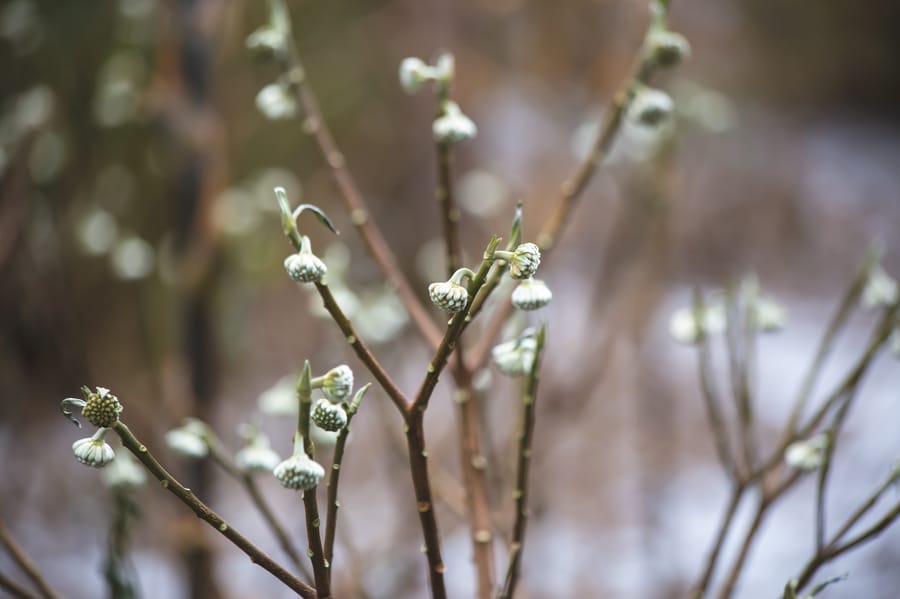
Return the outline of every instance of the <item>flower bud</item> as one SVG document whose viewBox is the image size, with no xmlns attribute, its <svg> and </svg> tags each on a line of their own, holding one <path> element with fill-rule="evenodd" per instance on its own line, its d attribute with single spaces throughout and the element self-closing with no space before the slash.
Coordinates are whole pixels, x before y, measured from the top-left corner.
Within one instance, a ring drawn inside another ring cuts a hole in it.
<svg viewBox="0 0 900 599">
<path fill-rule="evenodd" d="M 470 139 L 474 138 L 477 133 L 477 128 L 474 122 L 460 110 L 459 106 L 454 102 L 448 101 L 443 104 L 443 114 L 434 121 L 433 126 L 433 137 L 438 143 L 453 144 Z"/>
<path fill-rule="evenodd" d="M 105 428 L 100 428 L 94 436 L 77 440 L 73 443 L 72 448 L 77 461 L 82 464 L 93 467 L 102 468 L 111 462 L 115 457 L 115 453 L 111 446 L 105 442 L 104 438 L 107 431 Z"/>
<path fill-rule="evenodd" d="M 776 332 L 784 328 L 787 321 L 787 314 L 785 308 L 770 298 L 764 297 L 757 298 L 754 308 L 755 327 L 759 330 L 767 333 Z"/>
<path fill-rule="evenodd" d="M 353 373 L 349 366 L 345 365 L 339 365 L 326 373 L 322 378 L 322 385 L 321 389 L 328 398 L 333 401 L 341 401 L 349 397 L 352 392 L 354 380 Z"/>
<path fill-rule="evenodd" d="M 813 471 L 823 466 L 828 442 L 826 435 L 822 434 L 807 440 L 793 443 L 786 448 L 784 456 L 787 465 L 794 468 L 805 471 Z"/>
<path fill-rule="evenodd" d="M 660 126 L 671 117 L 674 109 L 674 104 L 670 96 L 664 92 L 652 88 L 642 87 L 636 94 L 628 109 L 628 118 L 637 125 L 652 128 Z"/>
<path fill-rule="evenodd" d="M 428 288 L 429 297 L 434 304 L 443 309 L 449 312 L 459 312 L 465 309 L 469 299 L 467 288 L 451 280 L 446 282 L 438 282 L 430 284 Z"/>
<path fill-rule="evenodd" d="M 133 488 L 141 486 L 146 482 L 146 474 L 143 468 L 132 455 L 130 452 L 119 452 L 111 462 L 103 471 L 103 480 L 107 487 L 120 489 L 129 488 Z"/>
<path fill-rule="evenodd" d="M 287 38 L 285 33 L 271 26 L 263 26 L 252 33 L 245 39 L 245 46 L 255 54 L 263 58 L 273 57 L 278 58 L 284 55 L 287 50 Z"/>
<path fill-rule="evenodd" d="M 669 334 L 677 342 L 690 345 L 698 343 L 702 337 L 722 333 L 726 327 L 726 321 L 724 307 L 720 302 L 705 304 L 699 311 L 689 307 L 682 308 L 674 312 L 669 322 Z"/>
<path fill-rule="evenodd" d="M 492 357 L 499 370 L 505 374 L 514 377 L 526 375 L 531 371 L 536 354 L 537 341 L 532 337 L 526 337 L 522 339 L 515 339 L 496 345 L 492 351 Z"/>
<path fill-rule="evenodd" d="M 519 245 L 515 250 L 512 257 L 509 261 L 509 272 L 512 278 L 517 279 L 527 279 L 532 278 L 540 265 L 541 255 L 539 247 L 535 243 L 528 242 Z"/>
<path fill-rule="evenodd" d="M 348 420 L 347 415 L 343 407 L 328 400 L 323 398 L 318 400 L 314 406 L 311 417 L 313 423 L 322 429 L 329 432 L 336 432 L 342 430 L 346 425 Z"/>
<path fill-rule="evenodd" d="M 285 86 L 279 83 L 272 83 L 262 88 L 255 98 L 255 103 L 258 110 L 269 120 L 281 120 L 290 119 L 296 116 L 297 112 L 297 104 L 296 100 Z"/>
<path fill-rule="evenodd" d="M 885 271 L 881 265 L 877 264 L 869 270 L 865 286 L 862 293 L 862 302 L 864 307 L 870 309 L 882 306 L 891 306 L 897 302 L 900 297 L 900 288 L 898 288 L 898 282 Z"/>
<path fill-rule="evenodd" d="M 548 305 L 552 298 L 552 292 L 542 280 L 530 278 L 521 282 L 512 293 L 511 300 L 514 307 L 518 309 L 528 311 L 538 309 Z"/>
<path fill-rule="evenodd" d="M 111 394 L 108 388 L 101 387 L 97 387 L 96 392 L 86 392 L 86 402 L 82 410 L 82 416 L 86 419 L 93 425 L 99 427 L 110 427 L 118 420 L 118 416 L 122 412 L 123 408 L 117 397 Z"/>
<path fill-rule="evenodd" d="M 312 253 L 309 238 L 304 236 L 302 239 L 302 243 L 300 251 L 287 257 L 284 261 L 284 266 L 290 278 L 297 282 L 307 283 L 320 281 L 327 271 L 326 265 L 316 256 Z"/>
<path fill-rule="evenodd" d="M 235 464 L 241 471 L 246 473 L 271 471 L 278 465 L 281 460 L 279 456 L 267 443 L 257 442 L 252 442 L 239 450 L 235 455 Z"/>
<path fill-rule="evenodd" d="M 409 94 L 414 94 L 421 88 L 423 84 L 434 78 L 434 74 L 433 69 L 420 59 L 415 57 L 407 57 L 401 63 L 399 69 L 399 78 L 402 88 Z"/>
<path fill-rule="evenodd" d="M 688 41 L 682 34 L 661 29 L 654 31 L 649 35 L 647 45 L 648 51 L 653 62 L 660 67 L 667 68 L 675 66 L 690 56 L 691 49 Z"/>
<path fill-rule="evenodd" d="M 285 488 L 297 490 L 310 490 L 317 486 L 325 474 L 323 467 L 310 459 L 305 453 L 301 452 L 283 461 L 273 469 L 273 474 Z"/>
<path fill-rule="evenodd" d="M 207 431 L 206 424 L 201 421 L 194 419 L 187 419 L 184 425 L 178 428 L 168 431 L 165 435 L 165 442 L 172 450 L 186 457 L 195 458 L 203 458 L 208 454 L 209 448 L 206 439 Z"/>
</svg>

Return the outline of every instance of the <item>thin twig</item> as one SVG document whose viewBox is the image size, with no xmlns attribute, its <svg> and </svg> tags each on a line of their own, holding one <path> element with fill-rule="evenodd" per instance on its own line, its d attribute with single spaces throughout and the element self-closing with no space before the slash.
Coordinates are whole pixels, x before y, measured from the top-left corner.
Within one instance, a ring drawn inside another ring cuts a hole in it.
<svg viewBox="0 0 900 599">
<path fill-rule="evenodd" d="M 695 586 L 690 599 L 702 599 L 705 595 L 711 581 L 726 538 L 730 530 L 746 487 L 737 483 L 733 488 L 726 509 L 725 514 L 717 532 L 715 541 L 699 581 Z"/>
<path fill-rule="evenodd" d="M 20 568 L 40 591 L 41 595 L 46 599 L 60 599 L 60 597 L 51 587 L 41 573 L 37 566 L 18 544 L 2 520 L 0 520 L 0 541 L 6 548 L 9 554 Z"/>
<path fill-rule="evenodd" d="M 852 309 L 858 301 L 869 271 L 872 258 L 871 252 L 865 260 L 860 270 L 846 291 L 832 317 L 820 343 L 812 364 L 804 377 L 783 435 L 783 439 L 791 439 L 800 420 L 811 395 L 813 388 L 821 373 L 827 358 L 833 348 L 836 337 L 847 321 Z"/>
<path fill-rule="evenodd" d="M 302 498 L 304 506 L 309 557 L 312 564 L 317 595 L 321 599 L 331 598 L 330 585 L 330 566 L 325 558 L 320 531 L 321 520 L 319 515 L 316 488 L 302 490 Z M 311 420 L 310 413 L 312 406 L 311 387 L 310 382 L 311 376 L 309 360 L 306 360 L 297 385 L 297 393 L 299 404 L 297 434 L 302 437 L 303 451 L 310 460 L 314 459 L 315 448 L 310 433 Z"/>
<path fill-rule="evenodd" d="M 316 590 L 288 571 L 250 541 L 194 495 L 192 491 L 181 484 L 160 464 L 122 421 L 118 421 L 111 427 L 120 437 L 124 446 L 135 456 L 162 485 L 164 489 L 168 490 L 192 510 L 197 516 L 205 521 L 247 555 L 253 563 L 257 564 L 305 599 L 316 599 Z"/>
<path fill-rule="evenodd" d="M 263 518 L 270 530 L 274 534 L 282 549 L 296 569 L 308 580 L 313 580 L 312 575 L 283 525 L 278 519 L 271 507 L 265 499 L 251 474 L 244 472 L 239 469 L 212 430 L 208 430 L 205 439 L 212 458 L 226 473 L 242 485 L 257 510 Z"/>
<path fill-rule="evenodd" d="M 535 406 L 537 395 L 541 354 L 545 339 L 546 328 L 542 327 L 536 337 L 535 358 L 528 376 L 523 397 L 522 427 L 519 436 L 516 472 L 516 488 L 513 493 L 515 501 L 515 514 L 512 538 L 510 544 L 510 559 L 503 585 L 497 597 L 499 599 L 512 599 L 518 582 L 527 523 L 529 513 L 528 508 L 529 473 L 531 461 L 533 435 L 535 420 Z"/>
<path fill-rule="evenodd" d="M 344 428 L 340 431 L 336 440 L 333 454 L 332 465 L 327 484 L 327 517 L 324 541 L 324 558 L 329 565 L 329 572 L 333 572 L 333 552 L 337 522 L 337 513 L 340 506 L 337 496 L 343 457 L 346 445 L 350 432 L 350 425 L 353 418 L 356 414 L 361 400 L 371 384 L 367 384 L 359 390 L 354 398 L 350 403 L 346 404 L 347 422 Z"/>
<path fill-rule="evenodd" d="M 303 129 L 312 134 L 323 157 L 330 169 L 352 223 L 357 230 L 369 254 L 382 271 L 398 295 L 418 330 L 431 347 L 436 348 L 440 342 L 441 332 L 400 268 L 383 234 L 374 221 L 363 197 L 346 163 L 345 156 L 340 150 L 322 114 L 316 98 L 309 84 L 292 35 L 288 35 L 289 50 L 284 55 L 284 66 L 288 79 L 296 93 L 298 101 L 306 116 Z M 287 9 L 282 0 L 273 0 L 286 15 Z"/>
<path fill-rule="evenodd" d="M 708 337 L 700 327 L 701 333 L 698 342 L 698 356 L 699 376 L 703 398 L 710 427 L 713 433 L 718 457 L 724 470 L 732 479 L 737 480 L 738 474 L 733 456 L 730 448 L 728 430 L 720 409 L 720 401 L 713 381 L 711 363 L 711 350 Z M 700 289 L 694 289 L 694 308 L 695 318 L 703 318 L 703 314 L 706 309 Z"/>
<path fill-rule="evenodd" d="M 28 590 L 18 584 L 1 572 L 0 573 L 0 588 L 7 590 L 11 595 L 13 597 L 17 599 L 39 599 L 39 596 L 33 594 Z"/>
<path fill-rule="evenodd" d="M 612 103 L 605 113 L 596 138 L 588 154 L 576 169 L 573 175 L 563 181 L 558 191 L 552 211 L 536 238 L 536 242 L 543 254 L 549 253 L 555 246 L 564 227 L 568 222 L 578 200 L 591 181 L 598 168 L 607 158 L 624 120 L 626 112 L 639 86 L 647 84 L 656 72 L 658 66 L 642 45 L 635 58 L 629 75 L 624 84 L 614 95 Z M 489 356 L 493 342 L 512 310 L 511 305 L 507 302 L 500 305 L 487 325 L 477 351 L 472 354 L 469 364 L 470 369 L 474 371 L 481 367 Z M 651 25 L 644 37 L 650 33 Z M 487 332 L 494 334 L 489 338 Z M 664 2 L 664 9 L 669 3 Z"/>
</svg>

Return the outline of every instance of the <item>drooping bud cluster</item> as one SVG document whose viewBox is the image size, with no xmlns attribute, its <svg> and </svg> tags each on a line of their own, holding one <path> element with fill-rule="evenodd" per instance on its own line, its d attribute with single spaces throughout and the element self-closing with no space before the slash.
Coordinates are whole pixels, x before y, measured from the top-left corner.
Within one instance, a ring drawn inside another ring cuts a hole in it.
<svg viewBox="0 0 900 599">
<path fill-rule="evenodd" d="M 255 104 L 257 108 L 263 116 L 270 120 L 284 120 L 294 118 L 298 111 L 297 102 L 289 89 L 284 84 L 276 82 L 267 85 L 260 90 L 255 99 Z"/>
<path fill-rule="evenodd" d="M 99 427 L 110 427 L 116 422 L 123 408 L 117 397 L 112 394 L 107 388 L 101 387 L 97 387 L 96 392 L 85 391 L 85 396 L 86 402 L 82 410 L 82 416 L 86 419 L 93 425 Z"/>
<path fill-rule="evenodd" d="M 254 426 L 243 424 L 240 429 L 241 436 L 245 438 L 245 444 L 235 455 L 235 464 L 243 473 L 270 472 L 281 462 L 281 457 L 271 448 L 269 438 Z"/>
<path fill-rule="evenodd" d="M 351 394 L 353 389 L 354 379 L 353 372 L 349 366 L 343 364 L 330 369 L 322 378 L 321 389 L 328 398 L 333 401 L 342 401 L 348 398 Z"/>
<path fill-rule="evenodd" d="M 526 242 L 516 247 L 509 261 L 509 272 L 511 277 L 515 279 L 528 279 L 533 277 L 539 267 L 541 258 L 540 248 L 534 243 Z"/>
<path fill-rule="evenodd" d="M 826 452 L 828 444 L 828 437 L 824 434 L 820 434 L 808 440 L 795 442 L 788 446 L 785 451 L 784 458 L 788 466 L 804 471 L 812 471 L 824 466 Z"/>
<path fill-rule="evenodd" d="M 673 67 L 690 57 L 691 48 L 687 39 L 682 34 L 662 29 L 657 29 L 649 33 L 646 46 L 649 57 L 656 65 L 665 68 Z"/>
<path fill-rule="evenodd" d="M 862 302 L 864 307 L 870 309 L 885 306 L 893 306 L 900 298 L 900 286 L 896 280 L 888 274 L 880 264 L 875 264 L 869 270 L 863 290 L 862 295 Z"/>
<path fill-rule="evenodd" d="M 101 468 L 112 462 L 115 457 L 115 453 L 111 446 L 104 439 L 108 429 L 100 428 L 92 437 L 80 439 L 74 442 L 72 446 L 74 455 L 79 463 L 92 467 Z"/>
<path fill-rule="evenodd" d="M 630 121 L 637 125 L 650 128 L 656 128 L 668 121 L 674 110 L 674 104 L 671 97 L 665 92 L 642 85 L 637 91 L 628 109 L 627 115 Z"/>
<path fill-rule="evenodd" d="M 301 451 L 278 464 L 273 470 L 274 475 L 285 488 L 297 490 L 310 490 L 317 486 L 325 474 L 324 468 Z"/>
<path fill-rule="evenodd" d="M 165 443 L 175 452 L 183 456 L 193 458 L 203 458 L 209 453 L 209 447 L 207 441 L 207 436 L 209 432 L 206 424 L 200 420 L 188 418 L 181 427 L 176 428 L 169 431 L 165 434 Z"/>
<path fill-rule="evenodd" d="M 428 288 L 429 297 L 434 304 L 447 311 L 453 313 L 461 311 L 466 307 L 469 297 L 466 288 L 451 280 L 444 282 L 438 282 L 430 284 Z"/>
<path fill-rule="evenodd" d="M 527 311 L 539 309 L 549 304 L 552 299 L 552 293 L 548 286 L 541 280 L 529 278 L 520 283 L 512 293 L 511 300 L 514 307 L 518 309 Z"/>
<path fill-rule="evenodd" d="M 341 405 L 333 403 L 327 399 L 323 398 L 317 401 L 313 408 L 311 416 L 312 422 L 322 429 L 329 432 L 336 432 L 342 430 L 347 424 L 348 418 L 345 410 Z"/>
<path fill-rule="evenodd" d="M 408 94 L 415 94 L 426 82 L 433 81 L 446 85 L 452 80 L 455 69 L 455 62 L 452 54 L 444 53 L 439 56 L 433 66 L 416 57 L 405 58 L 401 63 L 399 69 L 399 79 L 402 87 Z"/>
<path fill-rule="evenodd" d="M 300 251 L 287 257 L 284 261 L 284 266 L 286 271 L 291 279 L 297 282 L 308 283 L 321 281 L 322 277 L 327 273 L 327 267 L 319 258 L 312 253 L 311 248 L 311 244 L 308 237 L 304 236 L 302 242 Z"/>
<path fill-rule="evenodd" d="M 463 113 L 457 103 L 449 100 L 442 103 L 442 114 L 434 121 L 432 129 L 434 140 L 439 143 L 454 144 L 474 138 L 477 133 L 477 126 L 468 116 Z"/>
<path fill-rule="evenodd" d="M 531 371 L 536 355 L 537 343 L 534 337 L 527 336 L 521 339 L 515 339 L 496 345 L 492 351 L 492 357 L 499 370 L 509 376 L 516 377 L 526 375 Z"/>
</svg>

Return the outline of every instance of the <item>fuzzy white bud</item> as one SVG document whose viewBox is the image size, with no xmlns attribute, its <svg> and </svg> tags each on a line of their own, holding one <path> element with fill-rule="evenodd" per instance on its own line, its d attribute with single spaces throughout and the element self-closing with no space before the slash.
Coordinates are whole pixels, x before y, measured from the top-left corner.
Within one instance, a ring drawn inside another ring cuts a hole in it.
<svg viewBox="0 0 900 599">
<path fill-rule="evenodd" d="M 672 98 L 664 92 L 653 88 L 643 87 L 636 94 L 628 109 L 628 117 L 634 124 L 650 128 L 658 127 L 670 118 L 674 110 L 674 104 Z"/>
<path fill-rule="evenodd" d="M 669 322 L 669 334 L 675 341 L 685 344 L 697 344 L 703 336 L 722 333 L 725 329 L 726 321 L 724 307 L 721 303 L 716 302 L 704 306 L 699 312 L 693 308 L 689 307 L 679 309 L 674 312 Z"/>
<path fill-rule="evenodd" d="M 405 92 L 412 94 L 416 93 L 427 81 L 434 79 L 435 74 L 433 69 L 420 59 L 415 57 L 407 57 L 401 63 L 399 69 L 399 78 L 401 85 Z"/>
<path fill-rule="evenodd" d="M 327 397 L 333 401 L 341 401 L 347 398 L 351 395 L 353 389 L 354 379 L 353 373 L 350 367 L 342 364 L 328 371 L 322 378 L 322 390 Z"/>
<path fill-rule="evenodd" d="M 318 257 L 311 253 L 302 252 L 290 255 L 284 261 L 284 267 L 289 277 L 296 282 L 300 282 L 307 283 L 320 281 L 327 272 L 327 267 Z"/>
<path fill-rule="evenodd" d="M 331 402 L 327 399 L 322 398 L 317 401 L 313 408 L 311 416 L 312 422 L 322 429 L 329 432 L 336 432 L 342 430 L 347 424 L 348 418 L 346 412 L 342 406 Z"/>
<path fill-rule="evenodd" d="M 813 471 L 823 466 L 828 442 L 827 437 L 823 434 L 804 441 L 800 441 L 793 443 L 786 448 L 784 456 L 785 461 L 790 467 L 805 471 Z"/>
<path fill-rule="evenodd" d="M 647 46 L 650 56 L 655 63 L 660 66 L 666 68 L 675 66 L 684 60 L 690 57 L 691 48 L 687 39 L 682 35 L 678 33 L 660 29 L 652 32 L 648 37 Z"/>
<path fill-rule="evenodd" d="M 297 490 L 310 490 L 317 486 L 325 474 L 323 467 L 311 459 L 301 452 L 283 461 L 273 469 L 273 474 L 285 488 Z"/>
<path fill-rule="evenodd" d="M 456 103 L 451 101 L 444 102 L 443 114 L 434 121 L 433 126 L 433 136 L 435 140 L 440 143 L 454 144 L 474 138 L 477 133 L 477 128 L 475 124 L 469 117 L 464 114 Z"/>
<path fill-rule="evenodd" d="M 449 312 L 457 312 L 462 311 L 466 307 L 469 297 L 466 288 L 459 284 L 452 281 L 431 283 L 428 288 L 429 297 L 434 304 L 443 309 Z"/>
<path fill-rule="evenodd" d="M 536 355 L 537 342 L 532 336 L 520 340 L 516 339 L 499 344 L 492 349 L 492 357 L 499 370 L 505 374 L 514 377 L 526 375 L 531 371 Z"/>
<path fill-rule="evenodd" d="M 516 247 L 512 257 L 509 261 L 509 273 L 512 278 L 517 279 L 528 279 L 533 277 L 539 267 L 541 258 L 540 248 L 535 244 L 530 242 L 526 242 Z"/>
<path fill-rule="evenodd" d="M 77 461 L 82 464 L 93 467 L 102 468 L 111 462 L 115 457 L 115 453 L 112 448 L 104 439 L 107 429 L 101 428 L 94 436 L 77 440 L 72 444 L 72 449 Z"/>
<path fill-rule="evenodd" d="M 146 474 L 143 468 L 132 455 L 130 452 L 124 451 L 118 453 L 108 466 L 103 469 L 103 479 L 105 484 L 111 488 L 133 488 L 141 486 L 146 482 Z"/>
<path fill-rule="evenodd" d="M 898 282 L 885 271 L 882 266 L 877 264 L 870 269 L 862 294 L 862 302 L 864 307 L 869 309 L 876 308 L 880 306 L 890 306 L 896 303 L 900 297 L 900 288 L 898 288 Z"/>
<path fill-rule="evenodd" d="M 512 293 L 511 300 L 514 307 L 518 309 L 527 311 L 539 309 L 549 304 L 552 299 L 552 293 L 548 286 L 541 280 L 530 278 L 521 282 Z"/>
<path fill-rule="evenodd" d="M 186 457 L 195 458 L 202 458 L 206 456 L 209 450 L 206 438 L 207 431 L 206 424 L 201 421 L 194 419 L 188 419 L 183 426 L 169 431 L 165 434 L 165 442 L 172 450 Z"/>
<path fill-rule="evenodd" d="M 297 104 L 296 100 L 285 86 L 279 83 L 272 83 L 262 88 L 255 98 L 255 103 L 258 110 L 269 120 L 281 120 L 290 119 L 296 116 L 297 112 Z"/>
</svg>

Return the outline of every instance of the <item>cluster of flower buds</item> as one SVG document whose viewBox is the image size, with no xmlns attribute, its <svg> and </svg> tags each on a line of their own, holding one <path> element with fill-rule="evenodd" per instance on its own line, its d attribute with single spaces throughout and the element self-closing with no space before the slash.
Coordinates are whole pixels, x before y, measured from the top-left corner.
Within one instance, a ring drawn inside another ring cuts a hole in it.
<svg viewBox="0 0 900 599">
<path fill-rule="evenodd" d="M 297 100 L 293 95 L 288 85 L 281 82 L 276 82 L 264 86 L 258 93 L 255 98 L 255 104 L 260 113 L 269 120 L 286 120 L 294 118 L 297 114 L 298 110 Z"/>
<path fill-rule="evenodd" d="M 536 357 L 537 342 L 530 330 L 525 332 L 522 336 L 496 345 L 492 350 L 492 359 L 502 373 L 512 377 L 517 377 L 526 375 L 531 371 Z"/>
<path fill-rule="evenodd" d="M 168 431 L 165 435 L 165 441 L 170 449 L 183 456 L 191 458 L 202 458 L 208 455 L 210 432 L 208 425 L 200 420 L 188 417 L 180 427 Z"/>
<path fill-rule="evenodd" d="M 436 60 L 434 65 L 429 65 L 417 57 L 407 57 L 401 63 L 399 69 L 399 79 L 402 87 L 407 93 L 414 94 L 427 82 L 434 82 L 446 86 L 452 81 L 455 69 L 455 62 L 453 56 L 448 53 L 442 53 Z"/>
<path fill-rule="evenodd" d="M 629 120 L 636 125 L 652 129 L 657 128 L 668 122 L 674 112 L 674 102 L 668 94 L 660 90 L 641 85 L 635 90 L 633 99 L 628 107 L 627 116 Z"/>
<path fill-rule="evenodd" d="M 296 282 L 307 283 L 316 282 L 320 281 L 327 272 L 327 268 L 323 261 L 313 254 L 311 248 L 311 242 L 307 236 L 302 236 L 301 241 L 301 248 L 298 253 L 290 255 L 284 260 L 284 267 L 289 277 Z"/>
<path fill-rule="evenodd" d="M 454 273 L 448 281 L 431 283 L 428 288 L 429 297 L 434 304 L 446 311 L 452 313 L 460 312 L 464 310 L 468 304 L 469 300 L 469 294 L 467 288 L 460 284 L 464 276 L 470 279 L 475 275 L 469 268 L 461 268 Z"/>
<path fill-rule="evenodd" d="M 824 464 L 829 441 L 827 434 L 820 434 L 810 439 L 793 443 L 788 446 L 785 451 L 784 458 L 787 465 L 793 468 L 804 471 L 812 471 L 821 468 Z"/>
<path fill-rule="evenodd" d="M 240 435 L 244 438 L 245 444 L 235 455 L 235 465 L 243 472 L 249 474 L 259 472 L 271 472 L 281 462 L 281 458 L 272 448 L 268 437 L 254 426 L 243 424 L 239 430 Z"/>
<path fill-rule="evenodd" d="M 81 409 L 81 415 L 91 424 L 97 427 L 95 434 L 90 437 L 77 440 L 71 445 L 77 462 L 93 467 L 104 467 L 115 459 L 115 453 L 112 447 L 105 441 L 105 437 L 111 427 L 115 425 L 123 408 L 117 397 L 106 388 L 100 387 L 93 391 L 86 387 L 82 387 L 81 391 L 84 398 L 66 398 L 61 403 L 61 409 L 64 415 L 80 427 L 80 422 L 74 418 L 68 408 L 73 406 Z"/>
<path fill-rule="evenodd" d="M 312 410 L 311 419 L 314 424 L 325 431 L 334 432 L 342 430 L 347 424 L 348 419 L 345 407 L 341 404 L 349 398 L 353 390 L 354 380 L 353 373 L 349 366 L 342 364 L 331 369 L 324 376 L 313 378 L 311 382 L 311 388 L 320 388 L 326 397 L 317 401 Z"/>
<path fill-rule="evenodd" d="M 510 277 L 521 282 L 512 293 L 511 301 L 516 309 L 528 311 L 538 309 L 547 305 L 552 300 L 552 292 L 542 280 L 534 279 L 541 260 L 540 248 L 535 243 L 527 242 L 518 245 L 513 251 L 495 251 L 495 257 L 508 261 Z"/>
<path fill-rule="evenodd" d="M 303 449 L 303 440 L 299 433 L 295 435 L 293 455 L 274 467 L 273 474 L 285 488 L 304 491 L 315 488 L 324 476 L 325 472 L 322 466 L 307 456 Z"/>
<path fill-rule="evenodd" d="M 454 144 L 474 138 L 477 133 L 477 126 L 471 118 L 464 114 L 456 102 L 448 100 L 441 103 L 441 114 L 434 122 L 432 128 L 433 137 L 436 142 L 446 144 Z"/>
<path fill-rule="evenodd" d="M 900 286 L 896 280 L 888 274 L 880 264 L 875 263 L 868 270 L 864 288 L 862 292 L 862 303 L 865 308 L 870 309 L 881 307 L 889 307 L 895 305 L 900 299 Z"/>
<path fill-rule="evenodd" d="M 724 332 L 726 325 L 725 305 L 720 301 L 714 301 L 698 307 L 687 307 L 676 310 L 672 315 L 669 322 L 669 334 L 677 342 L 689 345 L 696 344 L 705 337 Z"/>
</svg>

